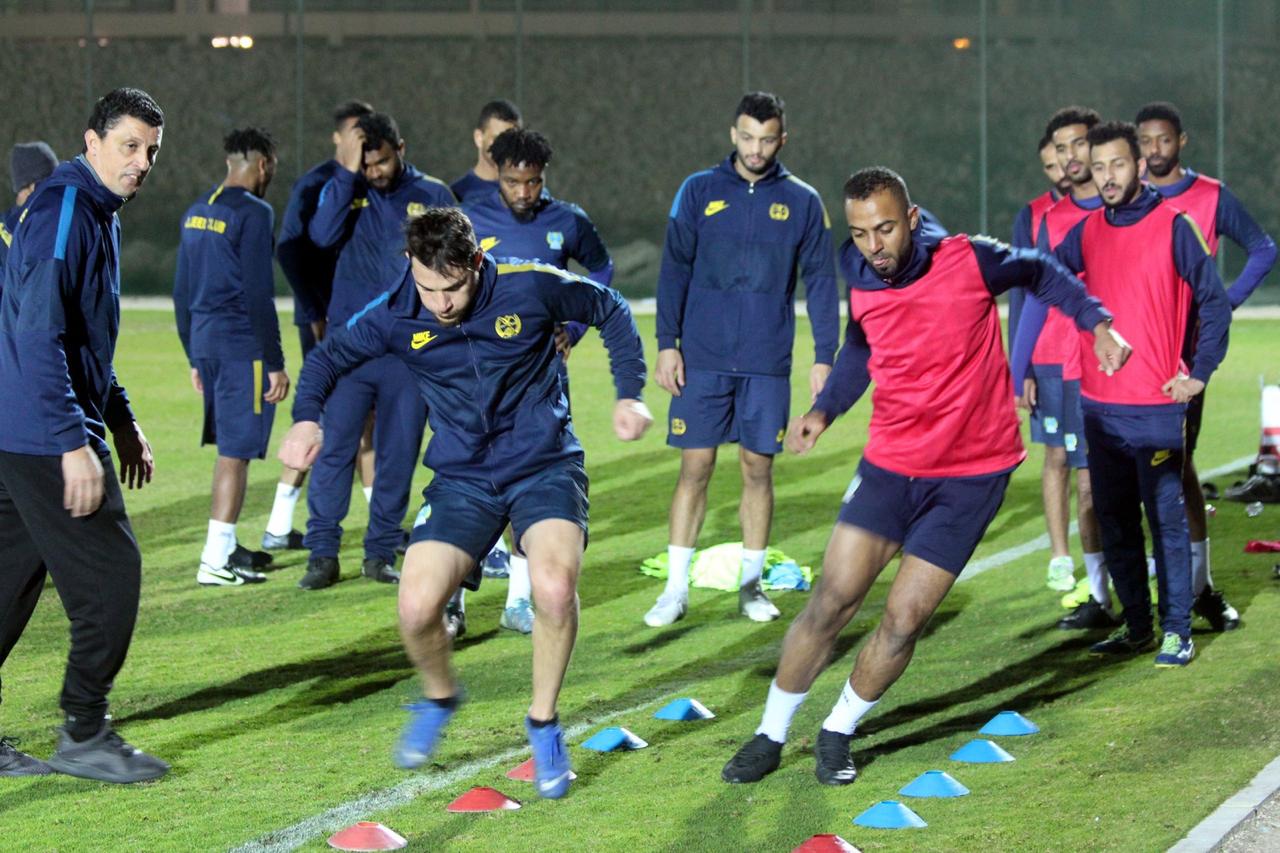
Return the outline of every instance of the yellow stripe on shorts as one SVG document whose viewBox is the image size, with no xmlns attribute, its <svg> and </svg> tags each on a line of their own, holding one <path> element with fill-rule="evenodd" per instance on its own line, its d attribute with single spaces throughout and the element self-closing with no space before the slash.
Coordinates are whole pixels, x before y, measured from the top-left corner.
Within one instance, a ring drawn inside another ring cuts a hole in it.
<svg viewBox="0 0 1280 853">
<path fill-rule="evenodd" d="M 263 397 L 263 362 L 260 360 L 253 360 L 253 386 L 254 414 L 258 415 L 262 414 Z"/>
</svg>

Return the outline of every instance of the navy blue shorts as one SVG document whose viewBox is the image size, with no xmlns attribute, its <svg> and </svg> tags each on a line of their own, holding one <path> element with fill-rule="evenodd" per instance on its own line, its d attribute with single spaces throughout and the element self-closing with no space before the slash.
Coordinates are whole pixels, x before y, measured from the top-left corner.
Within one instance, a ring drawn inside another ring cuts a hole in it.
<svg viewBox="0 0 1280 853">
<path fill-rule="evenodd" d="M 577 524 L 584 531 L 584 542 L 588 531 L 588 480 L 581 455 L 559 463 L 515 483 L 499 495 L 481 481 L 452 479 L 437 475 L 423 491 L 424 504 L 415 520 L 409 543 L 439 541 L 454 545 L 469 554 L 476 562 L 473 572 L 462 582 L 464 587 L 474 590 L 479 588 L 481 573 L 480 563 L 496 543 L 509 521 L 513 529 L 515 543 L 519 543 L 528 529 L 542 520 L 561 519 Z"/>
<path fill-rule="evenodd" d="M 1031 414 L 1031 440 L 1050 447 L 1061 447 L 1066 450 L 1068 467 L 1079 469 L 1088 467 L 1079 380 L 1062 380 L 1060 365 L 1033 365 L 1030 372 L 1037 384 L 1037 403 Z"/>
<path fill-rule="evenodd" d="M 668 445 L 682 449 L 713 448 L 725 443 L 736 442 L 748 450 L 762 455 L 775 455 L 781 451 L 789 414 L 791 392 L 789 378 L 782 376 L 729 374 L 689 369 L 680 397 L 672 397 L 669 412 Z"/>
<path fill-rule="evenodd" d="M 195 364 L 203 384 L 204 410 L 202 445 L 215 444 L 220 456 L 238 459 L 263 459 L 267 453 L 276 405 L 264 402 L 263 396 L 267 389 L 267 379 L 262 360 L 197 359 Z"/>
<path fill-rule="evenodd" d="M 844 496 L 838 520 L 901 544 L 903 551 L 958 575 L 966 565 L 1001 505 L 1011 472 L 972 477 L 914 478 L 887 471 L 863 459 Z"/>
</svg>

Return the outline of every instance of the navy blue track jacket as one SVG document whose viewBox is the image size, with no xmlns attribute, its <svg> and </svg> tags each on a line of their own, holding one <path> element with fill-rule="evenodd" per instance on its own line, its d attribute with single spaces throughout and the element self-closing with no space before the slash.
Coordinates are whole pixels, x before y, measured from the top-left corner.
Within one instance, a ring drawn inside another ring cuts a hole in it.
<svg viewBox="0 0 1280 853">
<path fill-rule="evenodd" d="M 12 235 L 16 227 L 23 208 L 15 205 L 0 216 L 0 285 L 3 285 L 3 270 L 8 251 L 12 241 Z"/>
<path fill-rule="evenodd" d="M 117 212 L 125 200 L 105 187 L 87 163 L 81 157 L 59 165 L 27 202 L 26 213 L 13 235 L 0 300 L 0 451 L 54 457 L 87 445 L 104 458 L 110 455 L 105 431 L 130 424 L 134 419 L 125 390 L 118 384 L 112 364 L 119 328 L 119 252 L 120 230 Z"/>
<path fill-rule="evenodd" d="M 686 368 L 726 373 L 789 375 L 794 339 L 797 267 L 804 279 L 809 317 L 812 323 L 816 363 L 832 365 L 839 336 L 839 301 L 834 270 L 829 220 L 818 193 L 778 163 L 752 184 L 735 171 L 733 154 L 714 168 L 690 175 L 677 192 L 669 216 L 657 294 L 657 333 L 659 349 L 680 347 Z"/>
<path fill-rule="evenodd" d="M 334 248 L 321 248 L 312 243 L 307 230 L 317 208 L 323 186 L 340 166 L 335 160 L 328 160 L 313 167 L 295 181 L 281 222 L 281 228 L 276 248 L 277 259 L 294 295 L 294 325 L 301 326 L 326 319 L 337 256 Z"/>
<path fill-rule="evenodd" d="M 480 480 L 496 491 L 583 451 L 571 426 L 567 400 L 556 367 L 559 357 L 554 348 L 555 328 L 572 319 L 598 327 L 608 351 L 618 399 L 640 398 L 646 377 L 642 343 L 626 301 L 614 290 L 568 272 L 537 263 L 504 264 L 486 254 L 471 311 L 459 325 L 443 326 L 421 303 L 411 273 L 405 272 L 399 282 L 330 334 L 311 354 L 301 370 L 293 410 L 294 421 L 318 421 L 325 401 L 341 373 L 380 356 L 394 354 L 409 367 L 428 406 L 432 437 L 423 462 L 440 477 Z"/>
<path fill-rule="evenodd" d="M 339 166 L 322 189 L 318 207 L 309 225 L 308 233 L 313 243 L 323 248 L 336 247 L 339 251 L 328 315 L 330 324 L 342 324 L 384 290 L 388 282 L 401 280 L 408 266 L 403 229 L 406 219 L 432 206 L 452 206 L 457 202 L 447 185 L 406 163 L 401 174 L 385 192 L 369 187 L 361 175 Z"/>
<path fill-rule="evenodd" d="M 274 214 L 270 205 L 244 188 L 217 186 L 189 208 L 183 216 L 173 295 L 178 332 L 189 362 L 201 359 L 261 360 L 268 371 L 283 371 L 284 363 L 274 297 L 272 254 Z"/>
</svg>

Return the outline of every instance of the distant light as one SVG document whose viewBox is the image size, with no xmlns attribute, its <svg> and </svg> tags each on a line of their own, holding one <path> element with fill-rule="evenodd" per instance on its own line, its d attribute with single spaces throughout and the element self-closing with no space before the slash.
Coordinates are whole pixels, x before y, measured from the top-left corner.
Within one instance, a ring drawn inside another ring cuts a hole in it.
<svg viewBox="0 0 1280 853">
<path fill-rule="evenodd" d="M 229 45 L 230 41 L 226 36 L 218 36 L 211 39 L 211 46 L 214 48 L 225 48 Z"/>
<path fill-rule="evenodd" d="M 251 49 L 254 45 L 254 41 L 252 37 L 248 35 L 244 35 L 240 37 L 240 49 Z"/>
<path fill-rule="evenodd" d="M 968 50 L 971 46 L 971 39 L 965 37 L 954 38 L 952 43 L 954 48 L 957 50 Z"/>
<path fill-rule="evenodd" d="M 106 47 L 109 43 L 109 39 L 105 37 L 100 37 L 96 40 L 99 47 Z"/>
<path fill-rule="evenodd" d="M 82 37 L 77 40 L 78 47 L 83 48 L 87 46 L 87 40 Z"/>
</svg>

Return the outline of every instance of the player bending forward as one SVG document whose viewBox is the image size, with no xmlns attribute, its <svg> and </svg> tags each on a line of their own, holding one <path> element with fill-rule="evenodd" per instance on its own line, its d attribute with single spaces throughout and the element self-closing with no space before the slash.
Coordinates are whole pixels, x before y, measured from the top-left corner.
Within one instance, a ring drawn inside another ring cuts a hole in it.
<svg viewBox="0 0 1280 853">
<path fill-rule="evenodd" d="M 1108 374 L 1121 367 L 1129 351 L 1109 329 L 1109 313 L 1056 261 L 1032 250 L 1015 249 L 988 239 L 957 235 L 941 239 L 923 228 L 900 175 L 877 166 L 852 175 L 843 188 L 851 241 L 861 253 L 844 273 L 852 288 L 847 336 L 830 377 L 811 410 L 790 424 L 787 444 L 801 454 L 875 382 L 869 436 L 858 471 L 847 490 L 824 559 L 822 575 L 812 599 L 789 628 L 759 729 L 726 765 L 721 776 L 728 782 L 755 782 L 777 768 L 790 721 L 829 658 L 837 635 L 856 613 L 872 583 L 900 549 L 904 554 L 879 624 L 859 654 L 852 674 L 816 739 L 817 778 L 825 784 L 848 785 L 857 777 L 849 747 L 856 724 L 904 671 L 923 628 L 964 567 L 1001 504 L 1010 474 L 1026 456 L 1010 396 L 1011 381 L 1002 346 L 996 295 L 1021 284 L 1095 334 L 1095 354 Z"/>
</svg>

